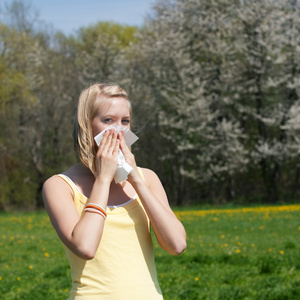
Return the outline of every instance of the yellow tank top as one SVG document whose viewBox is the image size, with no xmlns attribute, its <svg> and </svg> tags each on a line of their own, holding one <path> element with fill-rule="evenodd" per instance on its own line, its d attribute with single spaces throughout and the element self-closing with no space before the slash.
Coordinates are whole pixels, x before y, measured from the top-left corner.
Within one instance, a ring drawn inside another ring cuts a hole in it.
<svg viewBox="0 0 300 300">
<path fill-rule="evenodd" d="M 163 299 L 161 290 L 158 283 L 151 237 L 149 220 L 138 196 L 133 199 L 122 206 L 112 207 L 107 207 L 107 217 L 99 247 L 94 259 L 87 261 L 82 259 L 77 256 L 66 247 L 65 248 L 67 257 L 71 268 L 72 288 L 70 292 L 69 300 L 94 300 L 98 299 L 123 300 L 159 300 Z M 84 195 L 80 193 L 75 184 L 67 177 L 63 175 L 58 175 L 68 183 L 74 192 L 74 202 L 77 208 L 79 215 L 82 215 L 84 207 L 88 199 Z"/>
</svg>

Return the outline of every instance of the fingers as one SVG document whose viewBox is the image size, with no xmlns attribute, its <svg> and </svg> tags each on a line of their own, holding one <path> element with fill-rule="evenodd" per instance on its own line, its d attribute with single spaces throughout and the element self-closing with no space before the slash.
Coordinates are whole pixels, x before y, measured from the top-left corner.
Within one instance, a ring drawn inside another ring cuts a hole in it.
<svg viewBox="0 0 300 300">
<path fill-rule="evenodd" d="M 116 153 L 116 156 L 120 148 L 120 143 L 119 138 L 118 140 L 116 136 L 116 140 L 115 145 L 113 151 L 113 153 L 111 154 L 115 155 Z"/>
<path fill-rule="evenodd" d="M 124 137 L 124 133 L 123 130 L 119 133 L 120 145 L 121 149 L 123 153 L 128 150 L 130 151 L 127 145 L 126 144 Z"/>
<path fill-rule="evenodd" d="M 133 155 L 130 149 L 127 145 L 124 137 L 124 133 L 122 130 L 119 135 L 120 143 L 120 148 L 122 151 L 125 157 L 126 162 L 130 164 L 131 166 L 135 164 L 134 156 Z"/>
<path fill-rule="evenodd" d="M 117 138 L 118 136 L 117 132 L 115 130 L 109 135 L 110 139 L 108 139 L 107 144 L 107 151 L 109 154 L 113 154 L 115 152 L 115 148 L 116 148 L 118 144 L 118 148 L 119 147 L 119 143 Z"/>
<path fill-rule="evenodd" d="M 131 150 L 127 145 L 124 137 L 124 133 L 122 130 L 119 135 L 120 143 L 120 147 L 124 155 L 125 159 L 125 160 L 133 169 L 129 175 L 127 180 L 131 183 L 139 181 L 141 177 L 138 171 L 134 155 L 132 154 Z"/>
<path fill-rule="evenodd" d="M 108 154 L 112 154 L 117 146 L 119 149 L 119 142 L 117 138 L 118 136 L 116 131 L 114 130 L 109 130 L 105 132 L 98 149 L 98 153 Z"/>
<path fill-rule="evenodd" d="M 109 131 L 106 131 L 104 134 L 102 139 L 99 145 L 98 150 L 98 154 L 100 151 L 100 154 L 103 150 L 107 142 L 108 134 L 109 136 Z"/>
<path fill-rule="evenodd" d="M 119 145 L 118 136 L 117 132 L 115 130 L 111 130 L 105 132 L 98 149 L 97 154 L 95 158 L 96 166 L 96 176 L 105 177 L 111 181 L 115 174 L 117 168 L 118 158 Z"/>
</svg>

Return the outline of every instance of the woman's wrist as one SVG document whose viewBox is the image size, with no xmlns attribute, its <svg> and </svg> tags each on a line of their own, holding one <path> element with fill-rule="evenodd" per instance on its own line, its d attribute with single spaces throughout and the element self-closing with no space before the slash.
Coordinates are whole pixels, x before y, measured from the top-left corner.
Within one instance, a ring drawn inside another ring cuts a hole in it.
<svg viewBox="0 0 300 300">
<path fill-rule="evenodd" d="M 138 172 L 139 171 L 135 172 L 138 174 L 130 174 L 128 180 L 133 187 L 137 187 L 136 186 L 144 183 L 144 181 Z"/>
<path fill-rule="evenodd" d="M 112 180 L 112 179 L 105 176 L 99 176 L 101 175 L 97 176 L 95 179 L 95 183 L 93 184 L 102 185 L 110 185 Z"/>
</svg>

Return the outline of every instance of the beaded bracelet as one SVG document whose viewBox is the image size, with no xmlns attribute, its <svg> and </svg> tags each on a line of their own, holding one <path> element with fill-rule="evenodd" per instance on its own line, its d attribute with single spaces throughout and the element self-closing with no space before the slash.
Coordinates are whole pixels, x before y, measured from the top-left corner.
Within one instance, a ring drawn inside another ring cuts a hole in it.
<svg viewBox="0 0 300 300">
<path fill-rule="evenodd" d="M 88 203 L 85 207 L 84 211 L 87 211 L 91 209 L 94 212 L 98 212 L 102 214 L 105 218 L 105 219 L 107 218 L 107 214 L 104 208 L 101 206 L 97 204 L 93 203 Z"/>
</svg>

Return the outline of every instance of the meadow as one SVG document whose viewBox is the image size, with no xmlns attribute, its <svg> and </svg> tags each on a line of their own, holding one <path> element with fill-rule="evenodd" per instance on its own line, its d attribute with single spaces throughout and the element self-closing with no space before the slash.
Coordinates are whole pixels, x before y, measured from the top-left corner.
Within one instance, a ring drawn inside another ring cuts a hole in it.
<svg viewBox="0 0 300 300">
<path fill-rule="evenodd" d="M 188 236 L 187 240 L 188 246 L 185 252 L 179 256 L 171 256 L 159 248 L 156 242 L 154 243 L 158 276 L 165 300 L 194 299 L 222 300 L 243 299 L 275 300 L 294 299 L 300 299 L 300 205 L 257 207 L 223 209 L 180 209 L 175 212 L 185 226 Z M 63 248 L 52 227 L 45 212 L 34 212 L 30 213 L 0 213 L 0 297 L 4 300 L 28 299 L 32 300 L 39 299 L 67 299 L 70 286 L 70 272 Z"/>
</svg>

